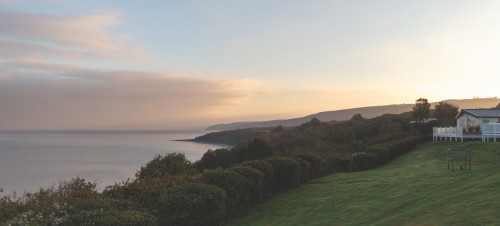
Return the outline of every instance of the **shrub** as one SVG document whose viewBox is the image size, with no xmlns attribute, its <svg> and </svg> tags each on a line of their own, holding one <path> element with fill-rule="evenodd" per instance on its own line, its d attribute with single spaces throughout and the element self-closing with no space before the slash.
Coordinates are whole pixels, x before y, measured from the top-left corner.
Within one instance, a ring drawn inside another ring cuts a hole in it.
<svg viewBox="0 0 500 226">
<path fill-rule="evenodd" d="M 229 169 L 237 173 L 242 175 L 248 179 L 248 182 L 247 187 L 249 188 L 250 192 L 249 200 L 245 200 L 249 204 L 254 204 L 260 202 L 263 198 L 263 185 L 264 174 L 258 170 L 250 167 L 248 166 L 236 166 L 229 168 Z"/>
<path fill-rule="evenodd" d="M 331 158 L 327 158 L 326 161 L 326 165 L 331 173 L 336 172 L 344 172 L 349 170 L 350 169 L 351 161 L 348 159 Z"/>
<path fill-rule="evenodd" d="M 271 148 L 268 146 L 264 140 L 256 138 L 254 138 L 247 146 L 240 148 L 240 161 L 251 160 L 259 160 L 273 155 Z"/>
<path fill-rule="evenodd" d="M 292 158 L 288 157 L 273 157 L 265 160 L 273 166 L 274 175 L 276 188 L 277 191 L 283 191 L 296 186 L 300 184 L 301 171 L 300 167 L 300 162 Z"/>
<path fill-rule="evenodd" d="M 301 159 L 295 159 L 299 162 L 300 170 L 300 177 L 299 179 L 300 183 L 304 183 L 308 181 L 310 177 L 310 169 L 311 165 L 308 161 Z"/>
<path fill-rule="evenodd" d="M 17 196 L 12 197 L 7 195 L 7 196 L 0 197 L 0 223 L 4 222 L 20 214 L 24 210 L 23 206 L 20 202 L 20 201 L 17 197 Z M 2 195 L 0 192 L 0 196 Z"/>
<path fill-rule="evenodd" d="M 142 225 L 158 225 L 158 219 L 154 216 L 149 213 L 129 210 L 122 211 L 113 209 L 107 210 L 91 210 L 89 211 L 85 210 L 69 216 L 62 222 L 65 225 L 124 225 L 137 226 Z"/>
<path fill-rule="evenodd" d="M 401 139 L 392 141 L 376 145 L 379 147 L 385 148 L 389 150 L 389 158 L 392 159 L 413 149 L 419 144 L 425 142 L 429 141 L 429 136 L 410 136 L 412 137 L 408 137 Z"/>
<path fill-rule="evenodd" d="M 102 194 L 109 198 L 115 199 L 130 200 L 139 204 L 143 207 L 147 208 L 154 212 L 158 206 L 158 198 L 166 189 L 188 183 L 192 183 L 198 180 L 202 175 L 193 175 L 179 174 L 177 175 L 166 175 L 160 178 L 136 180 L 129 180 L 106 187 Z"/>
<path fill-rule="evenodd" d="M 160 155 L 156 155 L 152 161 L 148 162 L 145 166 L 141 166 L 141 168 L 136 174 L 136 178 L 141 179 L 149 179 L 158 178 L 162 177 L 166 175 L 174 175 L 188 173 L 194 173 L 194 169 L 191 162 L 187 160 L 184 154 L 178 153 L 170 153 L 164 156 Z"/>
<path fill-rule="evenodd" d="M 387 148 L 376 146 L 371 146 L 366 149 L 366 153 L 372 153 L 377 155 L 377 165 L 382 165 L 388 163 L 390 159 L 390 150 Z"/>
<path fill-rule="evenodd" d="M 248 184 L 248 179 L 241 175 L 233 171 L 228 170 L 224 169 L 218 169 L 206 172 L 205 172 L 199 180 L 203 183 L 213 185 L 223 189 L 226 193 L 227 197 L 227 205 L 230 212 L 238 212 L 242 208 L 244 203 L 242 201 L 248 200 L 249 192 L 249 188 L 245 186 Z"/>
<path fill-rule="evenodd" d="M 77 215 L 82 211 L 95 211 L 93 210 L 106 211 L 113 209 L 120 210 L 120 208 L 127 209 L 131 209 L 135 207 L 129 203 L 106 198 L 97 192 L 95 183 L 86 182 L 83 178 L 76 177 L 67 182 L 65 181 L 60 182 L 58 186 L 53 186 L 46 188 L 42 188 L 37 192 L 32 193 L 28 192 L 16 200 L 20 207 L 21 213 L 13 224 L 18 225 L 55 225 L 64 223 L 68 216 Z M 67 225 L 73 225 L 69 223 Z"/>
<path fill-rule="evenodd" d="M 264 177 L 263 178 L 263 195 L 265 199 L 271 195 L 275 185 L 274 172 L 273 167 L 270 163 L 263 161 L 259 160 L 255 160 L 253 161 L 247 161 L 242 163 L 241 165 L 246 166 L 248 166 L 258 170 L 263 173 Z"/>
<path fill-rule="evenodd" d="M 173 225 L 218 225 L 226 215 L 226 206 L 227 196 L 223 189 L 213 185 L 194 183 L 191 183 L 168 189 L 160 198 L 162 205 L 161 210 L 162 224 Z"/>
<path fill-rule="evenodd" d="M 308 177 L 313 178 L 318 177 L 320 173 L 320 168 L 322 161 L 321 157 L 318 155 L 310 153 L 300 153 L 293 156 L 296 159 L 301 159 L 306 161 L 310 163 L 309 173 Z"/>
<path fill-rule="evenodd" d="M 205 152 L 201 159 L 197 161 L 194 165 L 199 171 L 203 171 L 203 169 L 215 169 L 220 167 L 224 168 L 228 168 L 233 164 L 237 163 L 239 158 L 239 153 L 237 149 L 219 149 L 215 150 L 209 150 Z"/>
<path fill-rule="evenodd" d="M 366 153 L 362 152 L 360 153 L 356 153 L 352 155 L 353 161 L 353 166 L 354 170 L 360 170 L 360 171 L 372 169 L 377 167 L 377 155 L 372 153 Z"/>
</svg>

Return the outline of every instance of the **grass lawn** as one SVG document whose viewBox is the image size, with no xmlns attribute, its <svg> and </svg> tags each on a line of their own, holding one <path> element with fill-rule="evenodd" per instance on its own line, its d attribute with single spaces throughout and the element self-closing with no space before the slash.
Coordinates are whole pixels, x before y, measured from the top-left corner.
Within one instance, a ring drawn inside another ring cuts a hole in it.
<svg viewBox="0 0 500 226">
<path fill-rule="evenodd" d="M 233 220 L 229 225 L 394 225 L 500 225 L 500 143 L 466 142 L 462 143 L 448 142 L 422 144 L 410 153 L 399 157 L 388 164 L 369 171 L 349 173 L 340 173 L 314 180 L 251 209 L 243 217 Z M 455 171 L 447 170 L 446 151 L 447 147 L 456 148 L 468 148 L 472 150 L 472 170 L 459 170 L 463 162 L 455 162 Z"/>
</svg>

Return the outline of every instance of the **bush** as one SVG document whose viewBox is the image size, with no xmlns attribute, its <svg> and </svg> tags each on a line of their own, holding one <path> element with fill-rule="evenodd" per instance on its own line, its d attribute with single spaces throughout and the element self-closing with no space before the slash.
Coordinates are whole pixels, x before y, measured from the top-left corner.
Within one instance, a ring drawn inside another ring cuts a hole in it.
<svg viewBox="0 0 500 226">
<path fill-rule="evenodd" d="M 160 216 L 162 216 L 161 223 L 168 225 L 218 225 L 223 220 L 226 215 L 226 205 L 227 197 L 225 191 L 216 186 L 196 183 L 191 183 L 168 189 L 160 198 L 162 204 Z"/>
<path fill-rule="evenodd" d="M 129 180 L 106 187 L 102 194 L 109 198 L 115 199 L 130 200 L 141 205 L 142 207 L 147 208 L 154 212 L 157 209 L 159 202 L 158 198 L 166 189 L 188 183 L 192 183 L 198 180 L 202 175 L 192 175 L 180 174 L 178 175 L 166 175 L 160 178 L 136 180 Z"/>
<path fill-rule="evenodd" d="M 301 159 L 297 159 L 298 163 L 299 161 L 300 171 L 300 179 L 299 177 L 300 183 L 304 183 L 308 181 L 310 177 L 310 169 L 311 165 L 308 161 Z"/>
<path fill-rule="evenodd" d="M 248 166 L 236 166 L 229 168 L 229 169 L 237 173 L 242 175 L 248 179 L 248 183 L 246 186 L 248 187 L 250 191 L 249 200 L 245 200 L 249 204 L 255 204 L 259 202 L 263 199 L 263 186 L 264 174 L 258 170 L 250 167 Z"/>
<path fill-rule="evenodd" d="M 353 161 L 353 166 L 354 170 L 358 170 L 360 171 L 372 169 L 377 167 L 377 155 L 372 153 L 366 153 L 362 152 L 360 153 L 356 153 L 352 155 Z"/>
<path fill-rule="evenodd" d="M 228 168 L 232 165 L 238 162 L 239 157 L 239 153 L 237 149 L 219 149 L 215 150 L 209 150 L 205 152 L 201 159 L 197 161 L 194 165 L 199 171 L 203 171 L 205 169 L 215 169 L 220 167 L 224 168 Z"/>
<path fill-rule="evenodd" d="M 191 162 L 187 160 L 184 154 L 178 153 L 170 153 L 164 156 L 160 155 L 156 155 L 152 161 L 148 162 L 145 166 L 141 166 L 141 170 L 136 173 L 136 178 L 141 179 L 149 179 L 158 178 L 162 177 L 166 175 L 174 175 L 188 173 L 194 173 L 194 169 Z"/>
<path fill-rule="evenodd" d="M 380 144 L 377 145 L 377 147 L 385 148 L 389 150 L 389 159 L 393 159 L 400 155 L 408 152 L 415 148 L 418 144 L 429 141 L 429 136 L 410 136 L 412 137 L 408 137 L 401 139 L 392 141 Z"/>
<path fill-rule="evenodd" d="M 158 225 L 158 219 L 154 216 L 148 213 L 144 212 L 135 211 L 127 210 L 123 211 L 112 209 L 108 210 L 98 210 L 82 211 L 75 214 L 70 215 L 63 221 L 63 225 L 118 225 L 116 226 L 125 225 L 135 226 L 150 225 Z"/>
<path fill-rule="evenodd" d="M 328 168 L 326 169 L 330 172 L 328 173 L 340 172 L 344 172 L 349 170 L 350 169 L 351 161 L 348 159 L 331 158 L 327 158 L 323 167 Z"/>
<path fill-rule="evenodd" d="M 20 199 L 17 198 L 17 196 L 13 197 L 9 196 L 5 195 L 7 196 L 0 197 L 0 223 L 5 222 L 10 219 L 14 217 L 19 215 L 23 210 L 24 209 L 22 204 L 20 203 Z M 0 196 L 2 195 L 0 192 Z"/>
<path fill-rule="evenodd" d="M 70 216 L 77 216 L 80 212 L 85 211 L 90 212 L 96 210 L 102 211 L 128 209 L 132 210 L 135 206 L 131 203 L 125 201 L 110 199 L 102 195 L 97 192 L 95 183 L 86 182 L 83 178 L 76 177 L 67 182 L 65 181 L 60 182 L 58 186 L 53 186 L 46 188 L 42 188 L 37 192 L 32 193 L 28 192 L 21 197 L 16 199 L 17 204 L 16 209 L 11 208 L 13 204 L 9 197 L 4 200 L 10 205 L 4 206 L 2 202 L 0 209 L 7 209 L 8 218 L 14 211 L 18 211 L 18 217 L 13 224 L 16 225 L 55 225 L 63 223 Z M 72 225 L 70 222 L 68 225 Z"/>
<path fill-rule="evenodd" d="M 320 174 L 320 169 L 322 161 L 321 157 L 318 155 L 310 153 L 300 153 L 293 156 L 296 159 L 301 159 L 306 161 L 310 163 L 309 173 L 308 177 L 310 178 L 314 178 L 319 176 Z"/>
<path fill-rule="evenodd" d="M 254 138 L 247 146 L 240 148 L 239 147 L 240 155 L 240 161 L 251 160 L 259 160 L 273 155 L 273 153 L 271 149 L 266 143 L 266 142 L 261 139 Z"/>
<path fill-rule="evenodd" d="M 245 200 L 248 200 L 249 196 L 249 188 L 245 186 L 248 184 L 248 179 L 241 175 L 233 171 L 224 169 L 217 169 L 211 171 L 205 172 L 200 179 L 201 182 L 207 184 L 214 185 L 222 189 L 226 192 L 227 198 L 227 205 L 230 212 L 237 212 L 242 209 Z"/>
<path fill-rule="evenodd" d="M 273 166 L 274 175 L 276 188 L 277 191 L 283 191 L 293 187 L 300 185 L 301 169 L 300 162 L 292 158 L 288 157 L 273 157 L 265 160 Z"/>
<path fill-rule="evenodd" d="M 377 146 L 371 146 L 366 149 L 366 153 L 372 153 L 377 155 L 377 165 L 382 165 L 388 163 L 390 159 L 390 150 L 386 148 Z"/>
<path fill-rule="evenodd" d="M 274 172 L 273 167 L 270 163 L 263 161 L 259 160 L 256 160 L 252 161 L 247 161 L 242 163 L 241 165 L 246 166 L 248 166 L 258 170 L 263 173 L 263 194 L 264 198 L 268 198 L 271 195 L 275 185 Z"/>
</svg>

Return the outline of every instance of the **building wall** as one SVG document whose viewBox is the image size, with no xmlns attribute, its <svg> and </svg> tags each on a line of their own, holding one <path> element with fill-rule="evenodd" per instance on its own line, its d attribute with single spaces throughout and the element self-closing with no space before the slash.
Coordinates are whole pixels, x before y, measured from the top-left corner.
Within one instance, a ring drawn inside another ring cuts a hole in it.
<svg viewBox="0 0 500 226">
<path fill-rule="evenodd" d="M 472 126 L 480 126 L 484 124 L 492 123 L 496 123 L 500 122 L 499 118 L 477 118 L 469 114 L 465 113 L 458 117 L 457 120 L 457 126 L 460 127 L 466 128 Z"/>
</svg>

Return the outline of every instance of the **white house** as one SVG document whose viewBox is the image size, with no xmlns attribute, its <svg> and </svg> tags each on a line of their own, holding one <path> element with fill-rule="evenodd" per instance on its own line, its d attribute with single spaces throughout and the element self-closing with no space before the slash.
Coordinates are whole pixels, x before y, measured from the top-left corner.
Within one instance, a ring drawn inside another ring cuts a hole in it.
<svg viewBox="0 0 500 226">
<path fill-rule="evenodd" d="M 496 123 L 500 122 L 500 109 L 462 109 L 456 117 L 457 123 L 457 127 L 468 128 L 472 126 L 482 126 L 486 124 L 492 123 Z"/>
</svg>

